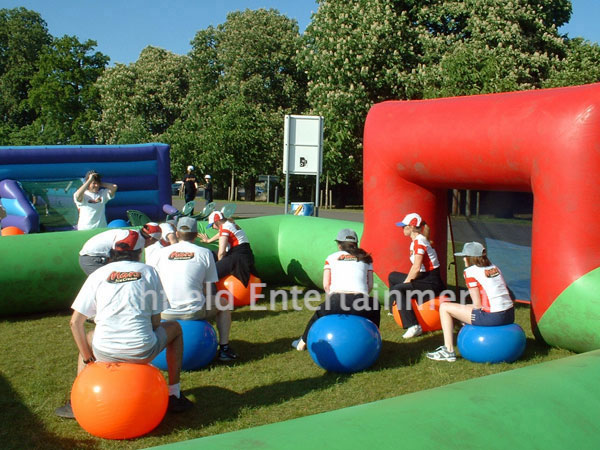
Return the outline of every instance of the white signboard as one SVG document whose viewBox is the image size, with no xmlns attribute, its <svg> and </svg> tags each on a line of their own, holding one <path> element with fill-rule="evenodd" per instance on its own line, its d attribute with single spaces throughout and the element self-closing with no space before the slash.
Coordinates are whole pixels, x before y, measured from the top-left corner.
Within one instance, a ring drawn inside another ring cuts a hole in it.
<svg viewBox="0 0 600 450">
<path fill-rule="evenodd" d="M 316 116 L 286 115 L 284 125 L 284 151 L 283 172 L 292 174 L 319 175 L 322 171 L 323 116 Z"/>
</svg>

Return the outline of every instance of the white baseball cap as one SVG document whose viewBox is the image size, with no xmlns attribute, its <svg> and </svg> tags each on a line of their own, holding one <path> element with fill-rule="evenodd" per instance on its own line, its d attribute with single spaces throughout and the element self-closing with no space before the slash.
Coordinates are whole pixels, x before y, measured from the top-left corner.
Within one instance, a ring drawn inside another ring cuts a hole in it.
<svg viewBox="0 0 600 450">
<path fill-rule="evenodd" d="M 194 170 L 194 166 L 193 165 L 189 165 L 187 168 L 187 170 L 192 171 Z"/>
<path fill-rule="evenodd" d="M 416 213 L 410 213 L 405 216 L 401 222 L 397 222 L 396 225 L 400 227 L 405 227 L 409 225 L 412 226 L 416 227 L 420 227 L 423 222 L 423 221 L 420 215 Z"/>
<path fill-rule="evenodd" d="M 204 178 L 207 179 L 211 179 L 211 175 L 207 174 L 206 174 Z"/>
<path fill-rule="evenodd" d="M 208 227 L 212 227 L 216 221 L 223 220 L 224 218 L 223 212 L 215 211 L 211 213 L 208 218 Z"/>
</svg>

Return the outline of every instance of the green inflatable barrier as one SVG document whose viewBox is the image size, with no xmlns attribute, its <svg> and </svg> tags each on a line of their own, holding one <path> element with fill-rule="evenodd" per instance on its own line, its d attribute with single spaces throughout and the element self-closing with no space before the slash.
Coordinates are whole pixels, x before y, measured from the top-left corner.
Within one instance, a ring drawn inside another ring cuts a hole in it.
<svg viewBox="0 0 600 450">
<path fill-rule="evenodd" d="M 72 231 L 0 237 L 0 244 L 3 266 L 0 272 L 0 316 L 61 310 L 68 309 L 86 278 L 78 263 L 78 254 L 83 244 L 92 236 L 105 229 L 85 231 Z M 356 222 L 291 215 L 278 215 L 236 221 L 247 233 L 255 255 L 257 269 L 263 282 L 278 285 L 297 285 L 322 288 L 322 271 L 326 257 L 337 250 L 334 240 L 340 228 L 352 228 L 361 236 L 364 224 Z M 375 282 L 381 293 L 385 292 L 385 285 L 376 278 Z M 205 231 L 202 222 L 198 229 Z"/>
<path fill-rule="evenodd" d="M 597 380 L 600 369 L 600 351 L 592 352 L 389 399 L 296 419 L 219 435 L 166 445 L 154 448 L 178 450 L 193 449 L 304 449 L 308 448 L 353 449 L 596 449 L 600 440 L 600 385 Z"/>
</svg>

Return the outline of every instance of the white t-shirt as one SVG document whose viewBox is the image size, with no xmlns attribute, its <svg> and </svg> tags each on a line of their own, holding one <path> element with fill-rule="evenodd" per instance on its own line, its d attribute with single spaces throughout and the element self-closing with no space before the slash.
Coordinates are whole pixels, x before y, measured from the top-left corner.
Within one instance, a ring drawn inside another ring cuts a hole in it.
<svg viewBox="0 0 600 450">
<path fill-rule="evenodd" d="M 487 312 L 498 312 L 506 310 L 513 306 L 506 283 L 501 272 L 496 266 L 480 267 L 473 265 L 465 269 L 464 276 L 467 287 L 472 288 L 478 288 L 480 292 L 482 305 L 482 309 Z"/>
<path fill-rule="evenodd" d="M 219 229 L 219 236 L 227 236 L 229 249 L 241 244 L 245 243 L 249 243 L 246 233 L 242 229 L 238 229 L 234 223 L 226 221 Z"/>
<path fill-rule="evenodd" d="M 206 300 L 204 293 L 204 284 L 218 281 L 216 266 L 212 253 L 206 249 L 189 242 L 182 241 L 159 250 L 155 266 L 160 277 L 170 304 L 170 308 L 164 312 L 168 314 L 183 314 L 192 313 L 200 310 L 204 307 Z"/>
<path fill-rule="evenodd" d="M 356 257 L 344 251 L 339 251 L 328 256 L 325 262 L 324 270 L 331 270 L 331 276 L 330 293 L 361 293 L 368 295 L 369 291 L 367 282 L 368 272 L 373 270 L 372 264 L 368 264 L 363 262 L 359 262 Z"/>
<path fill-rule="evenodd" d="M 116 235 L 123 230 L 117 229 L 112 229 L 100 233 L 94 236 L 87 241 L 79 252 L 79 255 L 100 256 L 110 256 L 110 251 L 112 248 Z"/>
<path fill-rule="evenodd" d="M 437 254 L 426 237 L 419 233 L 416 238 L 411 242 L 410 249 L 410 259 L 411 263 L 414 263 L 415 255 L 418 254 L 423 255 L 423 260 L 421 265 L 420 272 L 428 272 L 440 266 Z"/>
<path fill-rule="evenodd" d="M 106 202 L 114 198 L 108 189 L 101 189 L 98 193 L 94 193 L 87 190 L 85 191 L 81 202 L 77 201 L 74 193 L 74 200 L 79 212 L 79 217 L 77 227 L 78 230 L 85 230 L 99 228 L 107 228 L 105 213 Z"/>
<path fill-rule="evenodd" d="M 152 327 L 151 319 L 152 315 L 159 314 L 169 306 L 164 294 L 159 276 L 153 268 L 143 263 L 130 261 L 121 261 L 108 264 L 98 269 L 88 277 L 72 305 L 72 309 L 88 317 L 95 317 L 96 326 L 92 346 L 106 354 L 124 357 L 135 357 L 146 354 L 155 345 L 156 337 Z"/>
<path fill-rule="evenodd" d="M 174 227 L 168 223 L 162 223 L 158 226 L 161 228 L 161 239 L 157 241 L 153 244 L 145 248 L 145 262 L 151 266 L 156 267 L 157 260 L 159 251 L 164 248 L 171 245 L 167 238 L 168 234 L 175 233 Z"/>
</svg>

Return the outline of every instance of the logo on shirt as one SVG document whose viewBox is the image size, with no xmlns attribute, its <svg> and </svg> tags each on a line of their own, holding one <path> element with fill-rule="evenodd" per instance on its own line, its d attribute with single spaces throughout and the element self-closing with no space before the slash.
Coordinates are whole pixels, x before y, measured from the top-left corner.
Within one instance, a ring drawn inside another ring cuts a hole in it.
<svg viewBox="0 0 600 450">
<path fill-rule="evenodd" d="M 495 266 L 494 268 L 488 269 L 487 268 L 484 272 L 486 277 L 488 278 L 492 278 L 496 277 L 500 275 L 499 271 Z"/>
<path fill-rule="evenodd" d="M 121 283 L 136 281 L 142 278 L 142 274 L 139 272 L 135 272 L 131 271 L 127 272 L 123 272 L 113 271 L 107 279 L 107 282 L 116 284 Z"/>
<path fill-rule="evenodd" d="M 174 251 L 169 254 L 168 260 L 189 260 L 193 258 L 194 258 L 195 254 L 194 252 L 182 252 Z"/>
<path fill-rule="evenodd" d="M 89 198 L 88 203 L 94 204 L 103 202 L 102 201 L 102 198 L 99 198 L 95 199 L 90 199 Z"/>
<path fill-rule="evenodd" d="M 338 257 L 338 261 L 347 261 L 354 262 L 358 261 L 358 258 L 355 256 L 348 254 L 343 254 Z"/>
</svg>

